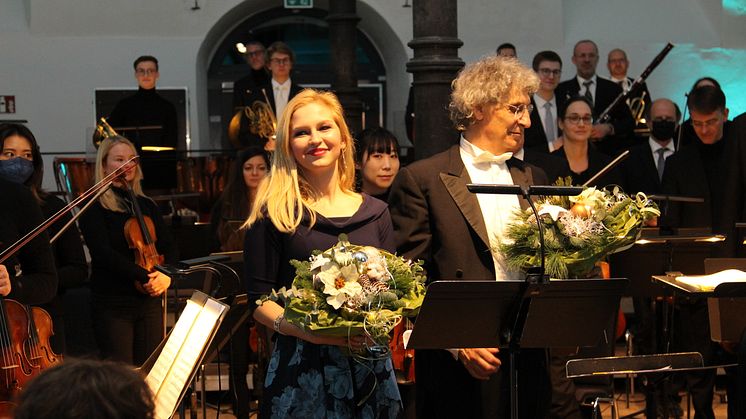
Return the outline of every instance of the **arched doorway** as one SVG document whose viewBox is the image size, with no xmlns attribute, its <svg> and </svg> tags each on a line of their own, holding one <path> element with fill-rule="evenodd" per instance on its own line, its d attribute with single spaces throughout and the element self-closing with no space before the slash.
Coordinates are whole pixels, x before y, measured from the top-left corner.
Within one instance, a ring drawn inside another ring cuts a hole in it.
<svg viewBox="0 0 746 419">
<path fill-rule="evenodd" d="M 274 8 L 251 15 L 232 29 L 218 44 L 207 68 L 208 108 L 212 143 L 223 148 L 231 147 L 226 137 L 227 125 L 234 112 L 232 105 L 233 82 L 246 74 L 249 68 L 243 57 L 236 48 L 236 44 L 254 40 L 261 42 L 266 46 L 275 41 L 284 41 L 295 51 L 296 59 L 292 77 L 295 82 L 308 87 L 328 88 L 332 80 L 331 55 L 328 24 L 326 20 L 327 11 L 320 9 L 294 9 Z M 356 59 L 359 85 L 366 115 L 366 126 L 386 126 L 386 72 L 382 57 L 369 38 L 358 29 L 357 34 Z M 216 136 L 221 139 L 218 145 L 215 140 Z"/>
</svg>

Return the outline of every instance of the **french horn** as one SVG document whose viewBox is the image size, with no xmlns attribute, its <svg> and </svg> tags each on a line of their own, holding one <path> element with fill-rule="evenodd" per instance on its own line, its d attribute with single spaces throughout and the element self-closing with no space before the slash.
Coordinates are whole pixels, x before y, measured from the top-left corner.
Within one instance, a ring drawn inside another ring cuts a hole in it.
<svg viewBox="0 0 746 419">
<path fill-rule="evenodd" d="M 253 102 L 250 106 L 245 106 L 238 110 L 231 119 L 228 129 L 228 137 L 231 143 L 237 148 L 242 148 L 243 146 L 240 141 L 239 134 L 241 130 L 241 124 L 247 123 L 250 132 L 259 137 L 266 139 L 267 143 L 265 149 L 270 150 L 274 150 L 274 141 L 276 136 L 277 122 L 274 112 L 269 104 L 268 98 L 264 89 L 262 89 L 265 98 L 264 102 L 258 100 Z"/>
</svg>

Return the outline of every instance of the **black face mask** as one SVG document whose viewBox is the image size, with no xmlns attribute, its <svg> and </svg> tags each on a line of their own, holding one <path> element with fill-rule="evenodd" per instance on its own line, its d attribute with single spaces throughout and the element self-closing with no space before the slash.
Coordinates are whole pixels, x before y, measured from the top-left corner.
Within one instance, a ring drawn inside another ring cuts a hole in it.
<svg viewBox="0 0 746 419">
<path fill-rule="evenodd" d="M 660 141 L 665 141 L 673 138 L 675 132 L 676 126 L 675 121 L 665 120 L 656 121 L 654 120 L 652 124 L 652 130 L 651 132 L 654 138 Z"/>
</svg>

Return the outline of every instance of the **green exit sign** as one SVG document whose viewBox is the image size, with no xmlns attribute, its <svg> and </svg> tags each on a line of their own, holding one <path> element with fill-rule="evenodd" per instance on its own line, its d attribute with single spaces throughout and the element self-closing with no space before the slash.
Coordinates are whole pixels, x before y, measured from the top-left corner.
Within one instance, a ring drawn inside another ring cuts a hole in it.
<svg viewBox="0 0 746 419">
<path fill-rule="evenodd" d="M 287 8 L 312 8 L 313 6 L 313 0 L 284 0 L 284 7 Z"/>
</svg>

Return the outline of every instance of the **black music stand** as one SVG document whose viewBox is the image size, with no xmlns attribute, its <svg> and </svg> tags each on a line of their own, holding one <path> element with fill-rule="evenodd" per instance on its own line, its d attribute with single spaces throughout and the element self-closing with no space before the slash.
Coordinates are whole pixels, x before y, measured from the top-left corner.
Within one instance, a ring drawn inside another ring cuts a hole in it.
<svg viewBox="0 0 746 419">
<path fill-rule="evenodd" d="M 568 279 L 550 281 L 546 283 L 530 283 L 522 281 L 471 281 L 463 280 L 434 282 L 429 286 L 407 347 L 417 349 L 437 349 L 483 347 L 508 347 L 510 360 L 511 406 L 511 417 L 517 418 L 517 384 L 516 357 L 521 348 L 543 348 L 561 346 L 593 346 L 603 339 L 614 339 L 605 335 L 604 329 L 618 312 L 620 298 L 628 286 L 627 279 L 597 280 L 584 280 Z M 463 322 L 463 318 L 480 318 L 481 322 Z"/>
</svg>

